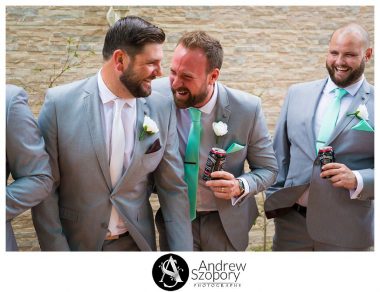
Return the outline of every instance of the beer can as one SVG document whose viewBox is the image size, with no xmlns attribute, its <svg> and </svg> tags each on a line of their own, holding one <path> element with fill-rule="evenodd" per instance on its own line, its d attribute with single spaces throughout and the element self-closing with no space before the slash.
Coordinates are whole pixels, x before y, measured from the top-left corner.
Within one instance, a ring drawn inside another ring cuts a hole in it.
<svg viewBox="0 0 380 292">
<path fill-rule="evenodd" d="M 226 151 L 222 149 L 214 147 L 210 150 L 206 164 L 204 172 L 201 178 L 205 181 L 211 180 L 211 173 L 215 171 L 218 171 L 223 170 L 223 166 L 225 162 L 226 158 Z"/>
<path fill-rule="evenodd" d="M 335 159 L 333 147 L 329 146 L 325 146 L 325 147 L 320 148 L 318 152 L 318 156 L 320 163 L 321 171 L 322 173 L 322 167 L 327 164 L 330 163 L 335 162 Z M 328 177 L 323 177 L 325 178 L 329 178 L 332 176 L 326 176 Z"/>
</svg>

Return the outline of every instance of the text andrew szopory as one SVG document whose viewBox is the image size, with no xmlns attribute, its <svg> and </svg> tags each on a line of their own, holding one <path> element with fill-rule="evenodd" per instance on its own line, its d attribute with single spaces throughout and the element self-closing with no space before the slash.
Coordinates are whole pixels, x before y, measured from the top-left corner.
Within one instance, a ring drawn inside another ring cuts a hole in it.
<svg viewBox="0 0 380 292">
<path fill-rule="evenodd" d="M 243 263 L 230 263 L 221 261 L 217 263 L 207 263 L 207 265 L 203 259 L 198 268 L 192 269 L 191 274 L 191 279 L 197 281 L 207 281 L 218 282 L 223 281 L 236 283 L 239 279 L 240 275 L 246 268 L 246 263 L 242 264 Z"/>
</svg>

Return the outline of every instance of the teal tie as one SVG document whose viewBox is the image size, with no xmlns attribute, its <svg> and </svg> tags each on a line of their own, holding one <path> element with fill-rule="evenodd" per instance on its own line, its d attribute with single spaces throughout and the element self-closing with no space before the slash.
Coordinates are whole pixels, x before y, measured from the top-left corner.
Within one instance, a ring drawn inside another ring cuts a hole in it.
<svg viewBox="0 0 380 292">
<path fill-rule="evenodd" d="M 199 151 L 201 131 L 201 125 L 200 121 L 201 115 L 201 111 L 195 108 L 189 108 L 190 116 L 191 116 L 192 122 L 189 134 L 188 139 L 185 155 L 185 163 L 184 167 L 185 173 L 185 180 L 188 186 L 188 193 L 190 208 L 190 219 L 194 220 L 196 216 L 196 197 L 198 185 L 199 161 Z"/>
<path fill-rule="evenodd" d="M 341 88 L 337 88 L 334 90 L 335 96 L 335 97 L 333 101 L 330 105 L 323 118 L 323 119 L 319 132 L 316 144 L 316 147 L 317 153 L 320 148 L 326 145 L 326 143 L 330 137 L 336 125 L 337 120 L 339 115 L 340 106 L 342 97 L 347 94 L 346 90 Z"/>
</svg>

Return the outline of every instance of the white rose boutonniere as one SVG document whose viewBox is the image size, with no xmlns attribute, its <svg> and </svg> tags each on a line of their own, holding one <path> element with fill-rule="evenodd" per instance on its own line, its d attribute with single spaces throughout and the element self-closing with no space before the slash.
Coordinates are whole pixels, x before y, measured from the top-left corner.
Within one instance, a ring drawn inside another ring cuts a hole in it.
<svg viewBox="0 0 380 292">
<path fill-rule="evenodd" d="M 362 119 L 367 120 L 369 119 L 369 116 L 367 108 L 364 104 L 362 104 L 358 107 L 357 112 L 357 116 Z"/>
<path fill-rule="evenodd" d="M 215 134 L 217 136 L 216 139 L 216 143 L 218 143 L 218 140 L 220 136 L 224 136 L 228 131 L 228 129 L 227 124 L 226 124 L 221 121 L 217 122 L 213 122 L 212 126 Z"/>
<path fill-rule="evenodd" d="M 151 135 L 155 134 L 155 133 L 159 132 L 159 130 L 156 123 L 149 117 L 147 116 L 144 117 L 143 128 L 139 136 L 139 141 L 143 140 L 143 139 L 146 134 Z"/>
<path fill-rule="evenodd" d="M 359 105 L 355 112 L 347 114 L 347 116 L 352 116 L 352 115 L 356 117 L 361 120 L 368 120 L 369 118 L 369 116 L 367 108 L 364 104 L 360 104 L 362 105 Z"/>
</svg>

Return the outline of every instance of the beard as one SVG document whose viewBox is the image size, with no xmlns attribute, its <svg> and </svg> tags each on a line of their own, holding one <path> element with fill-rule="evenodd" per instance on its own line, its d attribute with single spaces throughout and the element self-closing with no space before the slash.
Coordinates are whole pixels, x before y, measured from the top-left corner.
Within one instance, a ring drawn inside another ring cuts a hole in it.
<svg viewBox="0 0 380 292">
<path fill-rule="evenodd" d="M 133 63 L 126 68 L 126 69 L 119 78 L 121 82 L 125 87 L 133 96 L 137 98 L 140 97 L 146 97 L 150 95 L 152 90 L 151 85 L 147 86 L 144 87 L 144 86 L 143 82 L 148 80 L 149 79 L 150 81 L 156 78 L 155 77 L 154 75 L 149 76 L 148 78 L 142 79 L 134 72 L 133 67 Z"/>
<path fill-rule="evenodd" d="M 182 108 L 182 109 L 191 107 L 195 107 L 196 105 L 201 104 L 205 101 L 208 95 L 207 87 L 206 86 L 202 88 L 198 94 L 193 94 L 185 87 L 181 87 L 175 90 L 171 88 L 173 94 L 175 105 L 176 103 L 177 108 Z M 175 95 L 178 94 L 179 96 L 178 92 L 184 92 L 188 95 L 187 99 L 180 99 Z"/>
<path fill-rule="evenodd" d="M 352 84 L 360 78 L 364 72 L 365 68 L 365 63 L 364 58 L 363 58 L 358 68 L 351 71 L 351 72 L 345 79 L 341 80 L 337 80 L 335 77 L 335 70 L 333 66 L 329 66 L 326 61 L 326 68 L 332 81 L 338 86 L 342 88 L 346 87 Z M 353 68 L 348 68 L 351 69 Z"/>
</svg>

